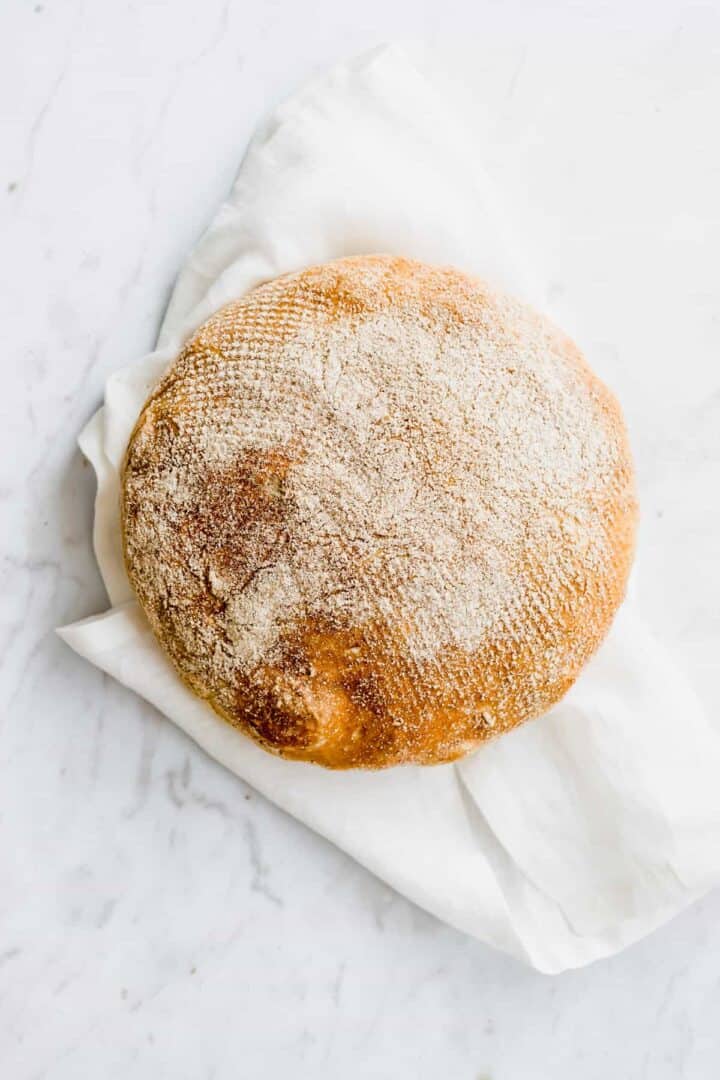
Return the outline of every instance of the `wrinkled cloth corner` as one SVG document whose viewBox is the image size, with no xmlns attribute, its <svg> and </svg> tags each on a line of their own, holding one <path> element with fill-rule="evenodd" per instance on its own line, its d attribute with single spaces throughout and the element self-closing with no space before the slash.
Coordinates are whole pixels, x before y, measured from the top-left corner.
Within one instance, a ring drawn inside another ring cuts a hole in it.
<svg viewBox="0 0 720 1080">
<path fill-rule="evenodd" d="M 80 446 L 97 471 L 94 547 L 112 608 L 58 631 L 74 650 L 152 703 L 208 753 L 268 798 L 340 847 L 402 894 L 447 923 L 547 973 L 557 973 L 615 953 L 663 923 L 720 880 L 720 738 L 708 722 L 694 691 L 628 600 L 620 611 L 607 640 L 563 701 L 542 719 L 516 730 L 455 765 L 338 774 L 272 757 L 223 721 L 186 689 L 155 640 L 124 574 L 119 525 L 119 474 L 127 440 L 146 397 L 188 334 L 222 305 L 266 279 L 350 253 L 387 252 L 457 266 L 542 307 L 547 290 L 541 276 L 529 270 L 472 140 L 402 50 L 392 45 L 331 69 L 276 109 L 251 141 L 228 200 L 193 252 L 178 280 L 153 354 L 111 376 L 102 407 L 80 436 Z"/>
</svg>

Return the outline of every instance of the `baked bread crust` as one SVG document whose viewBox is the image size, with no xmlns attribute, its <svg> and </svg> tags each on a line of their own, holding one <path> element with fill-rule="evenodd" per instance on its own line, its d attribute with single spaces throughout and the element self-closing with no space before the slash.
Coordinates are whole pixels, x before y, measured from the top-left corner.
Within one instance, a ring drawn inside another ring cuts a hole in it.
<svg viewBox="0 0 720 1080">
<path fill-rule="evenodd" d="M 379 255 L 343 259 L 271 281 L 218 311 L 189 340 L 144 407 L 129 442 L 121 480 L 123 545 L 128 576 L 157 638 L 186 684 L 228 721 L 275 754 L 337 768 L 440 763 L 462 757 L 488 739 L 543 713 L 563 696 L 601 641 L 624 594 L 634 546 L 636 504 L 629 446 L 619 406 L 567 337 L 528 307 L 455 270 Z"/>
</svg>

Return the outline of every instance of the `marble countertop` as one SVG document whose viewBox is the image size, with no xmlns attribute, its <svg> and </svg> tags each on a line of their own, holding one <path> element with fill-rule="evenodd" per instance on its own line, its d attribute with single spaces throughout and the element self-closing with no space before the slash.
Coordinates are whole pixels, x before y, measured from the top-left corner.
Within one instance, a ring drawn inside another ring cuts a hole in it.
<svg viewBox="0 0 720 1080">
<path fill-rule="evenodd" d="M 353 10 L 331 2 L 153 1 L 10 0 L 0 14 L 3 391 L 0 401 L 0 516 L 3 538 L 0 619 L 0 1075 L 11 1080 L 87 1078 L 451 1078 L 459 1080 L 716 1080 L 720 1072 L 720 893 L 715 893 L 619 957 L 552 979 L 537 974 L 436 922 L 213 763 L 150 707 L 75 657 L 51 632 L 55 625 L 103 609 L 106 600 L 91 554 L 93 479 L 75 446 L 76 433 L 97 406 L 107 373 L 150 349 L 177 268 L 228 188 L 248 136 L 263 112 L 315 68 L 386 38 L 461 29 L 475 90 L 467 96 L 450 76 L 437 74 L 486 147 L 486 160 L 538 258 L 552 271 L 552 305 L 567 308 L 569 325 L 606 381 L 621 384 L 638 466 L 643 513 L 638 587 L 645 610 L 691 672 L 711 716 L 718 717 L 720 470 L 720 140 L 720 9 L 710 5 L 664 2 L 565 3 L 372 0 Z"/>
</svg>

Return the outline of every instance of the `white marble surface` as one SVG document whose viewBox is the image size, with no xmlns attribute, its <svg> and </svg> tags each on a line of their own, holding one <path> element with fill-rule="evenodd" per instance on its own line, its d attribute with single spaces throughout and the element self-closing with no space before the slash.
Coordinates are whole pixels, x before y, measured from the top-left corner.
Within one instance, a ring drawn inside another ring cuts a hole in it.
<svg viewBox="0 0 720 1080">
<path fill-rule="evenodd" d="M 238 0 L 8 2 L 0 10 L 0 199 L 4 386 L 0 401 L 0 519 L 2 523 L 0 777 L 0 1075 L 4 1078 L 406 1078 L 617 1080 L 717 1080 L 720 1070 L 720 894 L 714 894 L 620 957 L 552 980 L 533 973 L 425 916 L 215 765 L 145 704 L 80 661 L 52 636 L 53 625 L 103 608 L 105 599 L 90 553 L 92 480 L 75 447 L 76 432 L 97 405 L 106 373 L 150 347 L 177 267 L 231 182 L 244 142 L 263 110 L 317 66 L 387 37 L 461 30 L 473 59 L 474 101 L 457 101 L 487 147 L 487 164 L 527 232 L 528 245 L 552 272 L 553 292 L 598 371 L 621 389 L 637 458 L 644 515 L 638 587 L 645 609 L 692 673 L 711 715 L 718 716 L 720 473 L 720 140 L 720 8 L 700 3 L 567 3 L 371 0 L 354 9 L 325 0 L 249 5 Z"/>
</svg>

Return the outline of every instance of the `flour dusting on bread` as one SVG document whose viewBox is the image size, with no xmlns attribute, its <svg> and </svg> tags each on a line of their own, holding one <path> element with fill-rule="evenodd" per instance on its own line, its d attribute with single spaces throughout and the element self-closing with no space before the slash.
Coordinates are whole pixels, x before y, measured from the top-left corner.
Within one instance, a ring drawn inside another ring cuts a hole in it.
<svg viewBox="0 0 720 1080">
<path fill-rule="evenodd" d="M 186 680 L 224 715 L 279 752 L 337 765 L 446 760 L 547 707 L 567 688 L 606 630 L 623 592 L 632 548 L 635 508 L 625 430 L 615 401 L 589 370 L 572 343 L 532 310 L 457 272 L 380 256 L 342 260 L 272 282 L 216 313 L 189 342 L 148 403 L 131 439 L 124 476 L 124 536 L 129 574 L 153 627 Z"/>
</svg>

